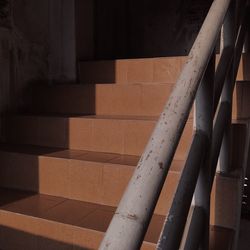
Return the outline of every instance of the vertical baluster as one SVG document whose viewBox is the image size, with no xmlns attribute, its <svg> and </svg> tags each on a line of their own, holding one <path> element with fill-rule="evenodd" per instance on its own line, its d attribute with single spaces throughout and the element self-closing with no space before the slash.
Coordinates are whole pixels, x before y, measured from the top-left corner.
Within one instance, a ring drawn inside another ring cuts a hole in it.
<svg viewBox="0 0 250 250">
<path fill-rule="evenodd" d="M 231 131 L 230 133 L 231 127 L 232 105 L 232 96 L 235 76 L 234 78 L 234 56 L 232 62 L 232 63 L 227 76 L 225 82 L 221 98 L 221 101 L 229 103 L 230 107 L 230 114 L 227 120 L 227 124 L 225 130 L 222 144 L 218 164 L 218 170 L 223 173 L 228 173 L 230 170 L 230 148 L 231 142 L 230 144 Z M 227 48 L 235 46 L 235 9 L 236 4 L 235 0 L 232 0 L 227 14 L 225 20 L 223 27 L 222 39 L 223 41 L 223 49 L 227 49 Z"/>
<path fill-rule="evenodd" d="M 215 64 L 215 52 L 214 52 L 207 67 L 207 69 L 202 82 L 197 94 L 195 104 L 194 129 L 201 131 L 208 137 L 209 145 L 211 142 L 213 123 L 213 106 L 214 86 Z M 193 206 L 200 207 L 203 211 L 205 216 L 203 225 L 204 233 L 203 237 L 201 240 L 201 249 L 207 250 L 209 246 L 209 231 L 210 197 L 210 185 L 209 187 L 210 179 L 210 172 L 209 149 L 207 155 L 201 167 L 195 191 L 194 195 Z M 210 145 L 208 148 L 210 149 Z"/>
</svg>

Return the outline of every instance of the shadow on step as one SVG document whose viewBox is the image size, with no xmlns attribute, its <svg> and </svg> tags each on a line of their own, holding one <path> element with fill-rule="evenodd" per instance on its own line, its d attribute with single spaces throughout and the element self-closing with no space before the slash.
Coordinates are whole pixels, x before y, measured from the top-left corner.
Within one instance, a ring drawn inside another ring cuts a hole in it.
<svg viewBox="0 0 250 250">
<path fill-rule="evenodd" d="M 79 79 L 81 83 L 90 84 L 103 84 L 112 83 L 112 84 L 126 79 L 126 68 L 127 66 L 126 61 L 122 60 L 119 61 L 115 60 L 104 60 L 102 61 L 84 61 L 80 63 L 79 70 Z"/>
<path fill-rule="evenodd" d="M 57 148 L 36 147 L 27 145 L 0 145 L 0 186 L 4 188 L 9 188 L 13 189 L 26 190 L 30 192 L 36 192 L 43 191 L 46 193 L 53 189 L 56 191 L 57 184 L 63 186 L 64 183 L 59 184 L 58 179 L 64 166 L 60 163 L 56 164 L 53 160 L 47 163 L 46 155 L 55 154 L 59 152 L 64 153 L 64 150 Z M 32 193 L 20 193 L 20 196 L 17 191 L 14 193 L 9 190 L 0 190 L 1 200 L 1 206 L 4 205 L 9 204 L 20 199 L 23 199 L 32 195 Z M 57 167 L 57 173 L 52 171 Z"/>
<path fill-rule="evenodd" d="M 59 114 L 65 115 L 66 114 L 78 114 L 83 115 L 96 113 L 96 96 L 97 92 L 95 84 L 87 84 L 91 82 L 86 82 L 86 84 L 55 84 L 52 85 L 32 83 L 30 85 L 25 92 L 27 97 L 26 98 L 27 102 L 24 109 L 23 108 L 24 113 L 39 114 L 48 114 L 52 115 Z"/>
<path fill-rule="evenodd" d="M 35 229 L 30 226 L 26 230 L 31 232 L 26 232 L 13 228 L 2 226 L 0 226 L 0 245 L 2 250 L 8 249 L 29 250 L 37 250 L 35 249 L 44 250 L 90 250 L 90 248 L 81 247 L 72 243 L 68 243 L 59 241 L 52 239 L 48 238 L 51 237 L 49 230 L 47 232 L 43 232 L 48 236 L 44 237 L 37 235 L 36 236 Z M 66 237 L 64 241 L 67 241 Z M 63 234 L 63 232 L 60 233 Z"/>
<path fill-rule="evenodd" d="M 25 192 L 23 191 L 19 192 L 17 191 L 13 192 L 12 190 L 3 188 L 0 188 L 0 198 L 1 196 L 0 203 L 0 207 L 1 209 L 8 206 L 9 205 L 21 200 L 23 200 L 27 198 L 32 196 L 34 194 L 30 192 Z"/>
</svg>

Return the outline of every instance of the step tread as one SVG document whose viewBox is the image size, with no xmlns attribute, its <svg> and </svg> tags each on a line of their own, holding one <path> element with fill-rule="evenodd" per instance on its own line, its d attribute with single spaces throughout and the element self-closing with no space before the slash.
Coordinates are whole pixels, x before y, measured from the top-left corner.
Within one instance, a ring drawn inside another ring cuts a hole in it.
<svg viewBox="0 0 250 250">
<path fill-rule="evenodd" d="M 46 195 L 0 188 L 0 203 L 1 207 L 0 211 L 5 212 L 9 212 L 29 216 L 61 223 L 84 228 L 96 231 L 105 232 L 115 212 L 115 207 L 67 199 Z M 148 242 L 157 243 L 157 240 L 160 233 L 161 227 L 164 221 L 164 216 L 154 215 L 145 239 Z"/>
<path fill-rule="evenodd" d="M 85 202 L 73 200 L 52 196 L 14 190 L 0 188 L 0 213 L 2 216 L 7 213 L 8 215 L 15 214 L 15 215 L 32 217 L 38 220 L 40 219 L 52 222 L 64 224 L 71 226 L 104 233 L 107 229 L 110 222 L 115 212 L 115 207 L 108 206 Z M 217 226 L 210 226 L 210 243 L 211 241 L 210 249 L 216 250 L 217 249 L 227 249 L 231 246 L 234 233 L 234 231 L 230 229 Z M 155 215 L 152 218 L 148 231 L 144 241 L 156 244 L 164 221 L 165 216 Z M 16 224 L 12 220 L 11 224 Z"/>
</svg>

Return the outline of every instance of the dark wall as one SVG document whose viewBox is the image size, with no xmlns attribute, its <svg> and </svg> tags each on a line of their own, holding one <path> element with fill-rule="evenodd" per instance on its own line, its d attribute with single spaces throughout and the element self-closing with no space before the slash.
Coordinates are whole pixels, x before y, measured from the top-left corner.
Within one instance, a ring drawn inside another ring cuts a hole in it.
<svg viewBox="0 0 250 250">
<path fill-rule="evenodd" d="M 75 0 L 75 14 L 76 24 L 75 28 L 76 36 L 76 52 L 77 60 L 85 60 L 92 59 L 94 58 L 95 42 L 95 0 Z"/>
<path fill-rule="evenodd" d="M 48 18 L 48 0 L 32 1 L 34 0 L 0 0 L 0 67 L 1 71 L 0 76 L 0 142 L 3 138 L 4 133 L 3 129 L 4 119 L 6 112 L 12 112 L 20 109 L 25 103 L 25 94 L 28 87 L 31 82 L 39 80 L 43 80 L 48 78 Z"/>
<path fill-rule="evenodd" d="M 173 1 L 159 0 L 96 0 L 95 5 L 95 45 L 95 54 L 96 58 L 122 58 L 145 57 L 165 56 L 176 55 L 185 55 L 190 49 L 211 4 L 212 0 L 177 0 Z"/>
</svg>

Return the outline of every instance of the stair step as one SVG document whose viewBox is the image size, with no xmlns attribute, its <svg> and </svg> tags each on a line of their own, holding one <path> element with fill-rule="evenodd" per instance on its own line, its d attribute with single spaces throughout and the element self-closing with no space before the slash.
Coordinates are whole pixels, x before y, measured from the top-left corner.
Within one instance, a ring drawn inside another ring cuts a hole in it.
<svg viewBox="0 0 250 250">
<path fill-rule="evenodd" d="M 113 206 L 117 206 L 139 160 L 138 156 L 111 154 L 96 152 L 90 152 L 78 150 L 71 150 L 56 148 L 50 148 L 20 145 L 22 146 L 16 146 L 2 145 L 0 148 L 0 186 L 8 188 L 13 188 L 32 191 L 40 193 L 68 198 Z M 183 166 L 183 161 L 174 160 L 155 211 L 156 213 L 165 215 L 169 208 L 171 200 L 180 176 L 180 172 Z"/>
<path fill-rule="evenodd" d="M 159 116 L 173 88 L 173 84 L 150 84 L 146 85 L 140 84 L 123 85 L 111 84 L 98 84 L 94 85 L 88 84 L 82 85 L 68 85 L 34 86 L 32 91 L 30 104 L 29 105 L 28 110 L 32 112 L 54 113 L 65 114 L 85 114 L 108 115 L 124 115 Z"/>
<path fill-rule="evenodd" d="M 105 205 L 116 207 L 128 183 L 133 172 L 139 157 L 126 155 L 109 154 L 72 150 L 64 150 L 60 149 L 29 146 L 14 146 L 2 145 L 0 149 L 0 185 L 4 187 L 36 192 L 44 194 Z M 238 209 L 241 202 L 241 190 L 242 184 L 238 175 L 224 176 L 218 174 L 214 182 L 213 190 L 211 196 L 211 224 L 236 229 Z M 162 215 L 167 214 L 179 181 L 183 165 L 183 161 L 178 161 L 174 160 L 165 183 L 155 210 L 155 214 Z"/>
<path fill-rule="evenodd" d="M 9 142 L 20 144 L 27 144 L 54 147 L 58 147 L 82 150 L 123 154 L 132 155 L 141 155 L 156 123 L 156 117 L 146 116 L 147 117 L 137 116 L 56 116 L 43 116 L 21 115 L 18 115 L 9 117 L 7 124 L 7 137 Z M 188 120 L 182 138 L 175 155 L 175 160 L 181 160 L 185 159 L 186 153 L 192 138 L 192 120 Z"/>
<path fill-rule="evenodd" d="M 99 61 L 95 61 L 79 62 L 79 74 L 80 82 L 85 83 L 119 83 L 123 84 L 132 83 L 175 83 L 179 75 L 183 65 L 186 60 L 186 57 L 164 57 L 160 58 L 154 58 L 132 59 L 111 60 Z"/>
<path fill-rule="evenodd" d="M 142 83 L 175 83 L 177 80 L 186 61 L 187 61 L 187 57 L 180 56 L 178 57 L 168 57 L 154 58 L 132 59 L 111 60 L 97 61 L 84 61 L 79 63 L 79 78 L 81 83 L 93 84 L 94 83 L 117 83 L 121 84 Z M 250 80 L 250 77 L 246 70 L 246 65 L 243 66 L 243 59 L 244 63 L 248 61 L 243 53 L 243 56 L 241 60 L 237 77 L 237 80 Z M 217 55 L 217 62 L 219 59 L 220 55 Z"/>
<path fill-rule="evenodd" d="M 173 88 L 174 84 L 132 84 L 128 85 L 116 84 L 81 84 L 83 85 L 76 84 L 50 85 L 52 86 L 44 85 L 32 86 L 31 97 L 27 110 L 28 112 L 36 114 L 42 113 L 55 114 L 84 115 L 88 114 L 105 115 L 143 116 L 159 116 Z M 250 118 L 250 105 L 248 97 L 250 93 L 250 84 L 246 81 L 241 82 L 237 82 L 234 93 L 233 104 L 233 119 L 245 119 Z M 189 118 L 193 118 L 193 112 L 192 111 Z"/>
<path fill-rule="evenodd" d="M 16 249 L 20 250 L 35 249 L 86 249 L 97 249 L 115 211 L 114 207 L 107 206 L 84 202 L 60 198 L 58 197 L 3 189 L 0 189 L 0 202 L 1 206 L 0 211 L 0 222 L 1 228 L 0 249 Z M 152 246 L 156 243 L 164 217 L 155 215 L 146 236 L 143 249 L 153 249 Z M 2 197 L 5 197 L 4 201 Z"/>
<path fill-rule="evenodd" d="M 34 250 L 39 249 L 55 249 L 59 250 L 64 249 L 97 249 L 101 241 L 115 211 L 114 207 L 60 198 L 59 197 L 30 193 L 4 189 L 0 189 L 0 227 L 1 231 L 0 244 L 0 249 L 14 249 L 23 250 L 30 249 Z M 229 249 L 233 234 L 233 230 L 216 226 L 211 226 L 210 233 L 211 250 L 217 250 L 221 246 L 225 249 Z M 154 215 L 152 219 L 143 244 L 142 249 L 148 250 L 154 249 L 158 239 L 162 225 L 164 221 L 164 216 Z"/>
</svg>

